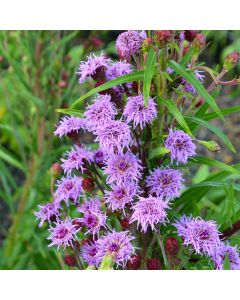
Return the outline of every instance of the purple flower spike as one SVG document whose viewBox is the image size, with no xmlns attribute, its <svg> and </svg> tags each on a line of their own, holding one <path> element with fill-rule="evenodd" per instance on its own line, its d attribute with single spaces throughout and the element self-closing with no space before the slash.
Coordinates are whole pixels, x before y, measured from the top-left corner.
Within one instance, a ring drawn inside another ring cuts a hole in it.
<svg viewBox="0 0 240 300">
<path fill-rule="evenodd" d="M 51 239 L 51 243 L 49 247 L 56 245 L 58 250 L 60 246 L 66 247 L 67 246 L 72 246 L 72 243 L 75 239 L 76 234 L 78 230 L 75 227 L 72 223 L 72 221 L 69 217 L 64 220 L 58 220 L 55 223 L 56 226 L 54 227 L 51 226 L 49 230 L 50 234 L 48 238 L 50 241 Z"/>
<path fill-rule="evenodd" d="M 82 178 L 80 177 L 75 176 L 73 177 L 68 177 L 66 178 L 62 177 L 61 180 L 57 181 L 57 188 L 54 195 L 55 201 L 56 202 L 58 203 L 64 200 L 68 206 L 68 200 L 74 200 L 72 201 L 76 204 L 78 199 L 80 196 L 83 189 L 82 188 Z"/>
<path fill-rule="evenodd" d="M 105 201 L 113 211 L 117 209 L 124 209 L 127 203 L 132 203 L 133 199 L 133 198 L 136 194 L 137 190 L 137 188 L 135 184 L 131 182 L 121 182 L 116 184 L 112 185 L 112 190 L 110 191 L 106 191 L 105 197 Z"/>
<path fill-rule="evenodd" d="M 102 54 L 100 56 L 96 56 L 96 55 L 92 53 L 88 58 L 88 60 L 80 63 L 79 70 L 77 73 L 78 76 L 79 74 L 79 82 L 82 83 L 89 77 L 95 77 L 98 71 L 100 71 L 105 70 L 108 66 L 110 64 L 111 60 L 107 58 Z"/>
<path fill-rule="evenodd" d="M 140 224 L 142 228 L 143 233 L 147 231 L 148 226 L 150 226 L 152 230 L 156 230 L 155 226 L 158 224 L 164 224 L 167 220 L 167 214 L 166 209 L 170 208 L 169 207 L 168 203 L 162 199 L 149 196 L 148 198 L 140 197 L 139 196 L 139 200 L 133 207 L 134 212 L 131 218 L 130 223 L 137 221 L 139 227 Z"/>
<path fill-rule="evenodd" d="M 157 197 L 169 201 L 175 198 L 180 196 L 180 193 L 183 188 L 183 184 L 182 183 L 183 181 L 182 174 L 179 170 L 169 169 L 165 169 L 161 170 L 160 168 L 157 168 L 148 176 L 146 181 L 147 185 L 150 189 L 150 193 L 153 194 L 155 193 Z"/>
<path fill-rule="evenodd" d="M 59 206 L 57 203 L 48 203 L 44 205 L 38 205 L 40 211 L 34 212 L 34 214 L 38 220 L 39 218 L 40 220 L 39 227 L 42 227 L 43 223 L 46 221 L 50 222 L 52 218 L 58 217 L 60 215 L 59 211 L 58 211 L 60 207 Z"/>
<path fill-rule="evenodd" d="M 128 260 L 131 259 L 131 253 L 132 255 L 134 253 L 134 249 L 131 243 L 132 240 L 136 238 L 133 237 L 129 235 L 131 234 L 127 231 L 121 232 L 112 231 L 114 232 L 109 233 L 103 237 L 96 241 L 97 249 L 97 260 L 99 264 L 105 256 L 110 255 L 118 266 L 125 266 Z"/>
<path fill-rule="evenodd" d="M 140 170 L 141 172 L 142 168 L 140 164 L 140 160 L 138 160 L 136 156 L 130 152 L 127 152 L 123 154 L 112 154 L 106 162 L 106 167 L 104 168 L 104 172 L 108 175 L 107 182 L 107 183 L 112 184 L 110 183 L 116 182 L 135 181 L 136 183 L 141 176 Z"/>
<path fill-rule="evenodd" d="M 222 241 L 219 247 L 218 247 L 212 257 L 215 267 L 218 270 L 223 270 L 224 268 L 224 261 L 227 255 L 230 263 L 231 270 L 240 270 L 240 261 L 239 252 L 236 246 L 234 247 L 233 247 L 228 243 L 224 244 Z"/>
<path fill-rule="evenodd" d="M 211 256 L 215 253 L 215 249 L 220 246 L 220 241 L 218 229 L 216 223 L 213 221 L 205 221 L 200 218 L 192 218 L 186 219 L 186 216 L 184 220 L 180 220 L 174 224 L 178 230 L 178 234 L 182 237 L 184 245 L 192 247 L 194 251 L 198 254 Z"/>
<path fill-rule="evenodd" d="M 174 160 L 178 161 L 176 162 L 186 164 L 189 157 L 195 156 L 196 152 L 195 151 L 196 147 L 189 135 L 187 135 L 184 131 L 180 130 L 176 130 L 174 131 L 170 128 L 168 137 L 165 141 L 165 147 L 170 150 L 171 156 L 171 163 Z"/>
<path fill-rule="evenodd" d="M 130 30 L 128 31 L 123 33 L 118 36 L 116 43 L 116 48 L 118 52 L 121 57 L 126 59 L 129 60 L 132 55 L 137 54 L 141 51 L 140 50 L 144 37 L 141 33 L 140 33 L 136 31 Z"/>
<path fill-rule="evenodd" d="M 136 128 L 139 124 L 141 129 L 148 123 L 151 123 L 157 116 L 157 112 L 156 105 L 154 101 L 151 97 L 148 99 L 148 103 L 146 107 L 144 104 L 144 99 L 142 95 L 129 97 L 128 96 L 127 101 L 123 114 L 126 119 L 127 124 L 128 123 L 133 122 L 133 127 Z"/>
<path fill-rule="evenodd" d="M 98 128 L 101 128 L 107 123 L 114 119 L 114 118 L 117 113 L 116 107 L 115 107 L 114 103 L 111 102 L 111 96 L 107 95 L 98 95 L 98 96 L 90 106 L 88 106 L 84 114 L 84 116 L 86 119 L 86 126 L 89 131 L 93 131 L 95 133 Z"/>
<path fill-rule="evenodd" d="M 115 63 L 107 68 L 106 73 L 106 77 L 108 81 L 112 80 L 118 77 L 129 74 L 133 71 L 133 68 L 131 64 L 127 63 L 124 61 L 119 61 Z"/>
<path fill-rule="evenodd" d="M 79 170 L 83 173 L 85 169 L 85 164 L 86 162 L 91 163 L 92 159 L 92 154 L 86 149 L 84 147 L 75 145 L 71 149 L 71 151 L 69 151 L 66 153 L 67 157 L 66 159 L 61 158 L 62 163 L 61 165 L 64 171 L 64 173 L 68 175 L 69 176 L 74 169 Z"/>
<path fill-rule="evenodd" d="M 97 251 L 96 242 L 91 242 L 84 244 L 81 248 L 81 256 L 86 263 L 90 266 L 98 266 L 97 260 L 96 257 Z"/>
<path fill-rule="evenodd" d="M 100 128 L 97 129 L 97 137 L 95 141 L 99 142 L 101 148 L 108 153 L 112 153 L 117 152 L 122 153 L 125 146 L 127 149 L 132 145 L 133 141 L 131 133 L 129 126 L 125 123 L 119 120 L 116 121 L 112 120 L 114 121 L 110 121 Z"/>
<path fill-rule="evenodd" d="M 85 119 L 79 118 L 80 117 L 68 116 L 64 116 L 57 125 L 57 127 L 54 133 L 54 134 L 59 136 L 60 138 L 65 135 L 75 132 L 76 132 L 77 134 L 80 129 L 85 129 Z"/>
<path fill-rule="evenodd" d="M 83 223 L 87 228 L 89 233 L 94 234 L 92 235 L 98 234 L 101 227 L 105 227 L 106 223 L 106 214 L 101 211 L 100 208 L 100 200 L 96 198 L 89 201 L 86 201 L 83 205 L 83 206 L 78 208 L 78 211 L 82 212 L 85 215 L 81 218 L 79 218 L 79 221 Z"/>
</svg>

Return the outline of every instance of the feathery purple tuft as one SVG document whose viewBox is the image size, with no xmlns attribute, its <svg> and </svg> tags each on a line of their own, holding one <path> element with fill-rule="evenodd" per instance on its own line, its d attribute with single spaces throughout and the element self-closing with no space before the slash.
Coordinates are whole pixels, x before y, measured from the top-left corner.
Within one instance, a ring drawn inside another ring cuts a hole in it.
<svg viewBox="0 0 240 300">
<path fill-rule="evenodd" d="M 42 227 L 43 223 L 46 221 L 50 222 L 52 218 L 58 217 L 60 215 L 59 210 L 60 207 L 59 206 L 57 203 L 48 203 L 44 205 L 38 205 L 39 211 L 33 213 L 36 217 L 36 218 L 40 220 L 39 227 Z"/>
<path fill-rule="evenodd" d="M 224 244 L 222 241 L 219 247 L 218 247 L 212 256 L 212 259 L 217 270 L 223 270 L 224 268 L 224 261 L 227 255 L 230 263 L 231 270 L 240 270 L 240 259 L 238 250 L 236 246 L 234 247 L 232 246 L 228 243 Z"/>
<path fill-rule="evenodd" d="M 80 117 L 68 116 L 63 116 L 60 121 L 57 125 L 57 127 L 55 131 L 54 130 L 54 134 L 59 136 L 60 138 L 65 135 L 75 132 L 77 133 L 80 129 L 85 129 L 85 119 L 79 118 Z"/>
<path fill-rule="evenodd" d="M 90 266 L 98 266 L 96 257 L 97 251 L 96 242 L 90 242 L 85 244 L 81 247 L 81 256 L 86 263 Z"/>
</svg>

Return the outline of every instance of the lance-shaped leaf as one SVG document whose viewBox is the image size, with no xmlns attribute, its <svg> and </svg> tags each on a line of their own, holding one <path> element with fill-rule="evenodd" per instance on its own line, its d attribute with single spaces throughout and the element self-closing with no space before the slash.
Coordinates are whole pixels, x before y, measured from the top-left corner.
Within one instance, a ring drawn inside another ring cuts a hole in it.
<svg viewBox="0 0 240 300">
<path fill-rule="evenodd" d="M 56 109 L 56 112 L 66 114 L 73 116 L 80 117 L 80 118 L 82 117 L 84 112 L 82 110 L 72 109 Z"/>
<path fill-rule="evenodd" d="M 101 85 L 89 91 L 89 92 L 82 96 L 73 103 L 70 107 L 71 109 L 76 107 L 77 106 L 82 104 L 85 99 L 95 94 L 121 84 L 131 82 L 138 81 L 142 81 L 144 76 L 144 71 L 140 71 L 133 73 L 129 74 L 116 78 Z"/>
<path fill-rule="evenodd" d="M 185 78 L 188 83 L 192 84 L 198 93 L 208 104 L 219 117 L 224 120 L 224 118 L 220 110 L 212 96 L 210 95 L 204 87 L 194 75 L 191 71 L 186 71 L 185 68 L 180 65 L 174 61 L 173 62 L 172 60 L 168 62 L 169 66 L 173 68 L 177 74 L 178 73 L 181 76 Z"/>
<path fill-rule="evenodd" d="M 153 48 L 151 48 L 148 54 L 146 65 L 146 68 L 144 74 L 143 89 L 144 103 L 146 106 L 148 101 L 150 89 L 152 77 L 153 77 L 156 60 L 156 56 L 155 52 Z"/>
</svg>

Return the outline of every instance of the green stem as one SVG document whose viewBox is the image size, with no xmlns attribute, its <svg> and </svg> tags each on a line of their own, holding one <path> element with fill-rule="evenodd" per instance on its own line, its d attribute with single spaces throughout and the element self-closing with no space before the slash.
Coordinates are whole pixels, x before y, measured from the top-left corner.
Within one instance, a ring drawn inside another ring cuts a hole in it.
<svg viewBox="0 0 240 300">
<path fill-rule="evenodd" d="M 165 268 L 168 269 L 169 269 L 169 265 L 167 257 L 164 246 L 163 241 L 163 236 L 161 234 L 159 229 L 159 233 L 158 234 L 156 233 L 157 240 L 161 249 L 162 254 L 164 262 Z"/>
</svg>

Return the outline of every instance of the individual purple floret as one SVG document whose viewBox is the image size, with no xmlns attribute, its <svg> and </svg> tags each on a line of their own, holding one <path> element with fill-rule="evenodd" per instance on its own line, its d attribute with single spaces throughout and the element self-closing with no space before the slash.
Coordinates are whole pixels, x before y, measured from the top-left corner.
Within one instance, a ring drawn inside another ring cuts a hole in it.
<svg viewBox="0 0 240 300">
<path fill-rule="evenodd" d="M 183 179 L 182 174 L 179 170 L 169 169 L 163 169 L 157 168 L 148 176 L 146 181 L 147 185 L 150 189 L 150 193 L 152 194 L 156 194 L 156 196 L 162 199 L 169 201 L 175 198 L 180 196 L 180 193 L 183 188 L 183 183 L 182 185 Z"/>
<path fill-rule="evenodd" d="M 117 209 L 124 209 L 126 205 L 127 204 L 132 203 L 133 199 L 137 192 L 137 188 L 135 184 L 134 183 L 130 181 L 125 181 L 127 182 L 122 182 L 114 184 L 111 186 L 112 190 L 110 191 L 106 191 L 105 196 L 105 201 L 113 211 Z"/>
<path fill-rule="evenodd" d="M 109 233 L 103 237 L 96 241 L 97 249 L 97 255 L 96 255 L 98 263 L 101 263 L 102 259 L 106 256 L 111 256 L 114 262 L 115 263 L 119 266 L 125 266 L 128 260 L 131 259 L 131 254 L 135 253 L 134 252 L 134 249 L 131 243 L 131 241 L 135 238 L 130 235 L 129 231 L 120 232 L 116 232 L 114 229 L 113 232 Z"/>
<path fill-rule="evenodd" d="M 204 72 L 204 71 L 199 70 L 195 70 L 194 73 L 195 77 L 201 82 L 203 82 L 205 77 Z"/>
<path fill-rule="evenodd" d="M 40 220 L 39 227 L 43 227 L 42 226 L 45 221 L 51 222 L 50 221 L 54 219 L 60 215 L 59 210 L 60 207 L 59 206 L 57 203 L 48 203 L 44 205 L 38 205 L 39 211 L 33 213 L 36 217 L 36 218 Z"/>
<path fill-rule="evenodd" d="M 50 243 L 49 247 L 57 245 L 57 250 L 58 250 L 60 246 L 66 247 L 67 246 L 72 246 L 72 243 L 75 239 L 76 234 L 78 230 L 75 227 L 72 223 L 72 221 L 69 216 L 64 220 L 57 220 L 55 223 L 54 221 L 55 227 L 51 226 L 49 230 L 50 234 L 48 238 L 47 239 L 51 240 L 51 245 Z"/>
<path fill-rule="evenodd" d="M 224 261 L 227 255 L 230 263 L 231 270 L 240 270 L 240 261 L 239 252 L 236 246 L 234 247 L 232 246 L 228 243 L 224 244 L 222 241 L 219 247 L 218 247 L 212 257 L 215 267 L 218 270 L 223 270 L 224 268 Z"/>
<path fill-rule="evenodd" d="M 86 149 L 82 146 L 78 146 L 76 145 L 72 147 L 70 151 L 66 152 L 67 158 L 65 159 L 61 158 L 62 163 L 61 165 L 64 171 L 64 173 L 68 175 L 69 176 L 74 169 L 79 170 L 82 172 L 84 172 L 86 162 L 91 163 L 92 159 L 92 154 Z"/>
<path fill-rule="evenodd" d="M 170 67 L 169 66 L 166 70 L 167 73 L 170 74 L 174 73 L 174 69 L 173 69 Z"/>
<path fill-rule="evenodd" d="M 198 217 L 199 218 L 190 218 L 188 223 L 186 219 L 184 221 L 180 220 L 174 224 L 178 230 L 178 234 L 182 237 L 184 245 L 192 247 L 194 251 L 198 254 L 212 256 L 215 252 L 216 248 L 220 246 L 220 241 L 218 229 L 216 223 L 213 221 L 205 221 Z M 183 223 L 185 227 L 184 230 Z"/>
<path fill-rule="evenodd" d="M 97 251 L 96 242 L 91 242 L 84 244 L 81 248 L 81 252 L 80 254 L 84 261 L 90 266 L 98 266 L 96 257 Z"/>
<path fill-rule="evenodd" d="M 155 101 L 150 97 L 149 96 L 148 102 L 146 106 L 144 104 L 144 99 L 142 95 L 137 96 L 127 97 L 127 102 L 125 106 L 123 114 L 126 119 L 126 122 L 129 123 L 133 122 L 133 127 L 136 128 L 139 124 L 141 129 L 148 123 L 151 123 L 157 116 L 157 111 Z"/>
<path fill-rule="evenodd" d="M 185 40 L 185 32 L 183 31 L 182 30 L 179 34 L 179 41 L 182 42 Z"/>
<path fill-rule="evenodd" d="M 79 118 L 80 117 L 68 116 L 64 116 L 57 125 L 57 127 L 54 133 L 54 134 L 59 136 L 60 138 L 65 135 L 72 133 L 79 133 L 77 132 L 81 129 L 85 129 L 85 119 Z"/>
<path fill-rule="evenodd" d="M 109 81 L 121 76 L 129 74 L 133 71 L 133 69 L 132 65 L 124 61 L 119 61 L 109 66 L 108 67 L 106 71 L 106 79 Z"/>
<path fill-rule="evenodd" d="M 115 152 L 122 153 L 125 147 L 127 150 L 132 145 L 133 141 L 131 133 L 129 126 L 125 123 L 119 120 L 113 121 L 115 120 L 111 121 L 110 121 L 100 128 L 98 128 L 96 133 L 97 135 L 96 140 L 94 141 L 99 142 L 101 148 L 108 153 L 117 153 Z"/>
<path fill-rule="evenodd" d="M 195 94 L 196 91 L 193 85 L 189 83 L 187 83 L 185 79 L 183 79 L 182 84 L 184 84 L 184 90 L 186 93 L 190 93 Z"/>
<path fill-rule="evenodd" d="M 129 60 L 132 55 L 140 53 L 139 52 L 144 38 L 142 34 L 138 32 L 133 30 L 129 30 L 119 35 L 116 42 L 116 48 L 120 56 L 121 57 L 126 59 Z"/>
<path fill-rule="evenodd" d="M 147 231 L 148 226 L 150 226 L 152 230 L 158 230 L 154 227 L 158 224 L 164 224 L 167 220 L 167 213 L 166 211 L 169 207 L 168 203 L 160 198 L 149 196 L 148 198 L 140 197 L 139 196 L 139 200 L 133 207 L 134 212 L 131 218 L 130 223 L 137 221 L 137 226 L 141 225 L 143 233 Z"/>
<path fill-rule="evenodd" d="M 128 181 L 128 180 L 137 182 L 141 175 L 140 171 L 142 170 L 142 165 L 141 167 L 140 161 L 135 155 L 130 152 L 127 152 L 123 154 L 111 154 L 106 162 L 106 166 L 104 169 L 105 174 L 108 175 L 107 179 L 107 183 L 111 184 L 111 183 L 115 182 L 119 183 L 120 182 Z"/>
<path fill-rule="evenodd" d="M 80 177 L 75 176 L 73 177 L 62 177 L 61 180 L 57 181 L 57 188 L 54 194 L 55 202 L 59 203 L 60 202 L 63 200 L 65 201 L 68 206 L 68 200 L 74 200 L 72 201 L 76 204 L 78 199 L 80 196 L 83 189 L 82 188 L 82 178 Z"/>
<path fill-rule="evenodd" d="M 188 158 L 196 155 L 195 151 L 196 147 L 194 143 L 192 141 L 191 137 L 181 130 L 175 130 L 169 129 L 169 133 L 168 137 L 165 141 L 164 146 L 168 149 L 170 150 L 171 158 L 171 163 L 174 160 L 178 161 L 176 162 L 186 164 L 188 160 Z"/>
<path fill-rule="evenodd" d="M 86 126 L 89 131 L 93 131 L 94 132 L 99 128 L 101 128 L 107 123 L 114 119 L 114 118 L 117 113 L 117 111 L 115 105 L 111 100 L 111 96 L 107 95 L 98 95 L 97 97 L 90 106 L 88 106 L 84 114 L 84 116 L 86 119 Z"/>
<path fill-rule="evenodd" d="M 91 77 L 95 80 L 97 75 L 100 71 L 100 73 L 105 72 L 105 70 L 111 62 L 111 59 L 106 58 L 101 52 L 101 55 L 100 56 L 96 56 L 96 55 L 92 53 L 88 58 L 88 60 L 87 61 L 83 61 L 80 63 L 79 70 L 77 73 L 77 74 L 79 77 L 79 82 L 82 83 L 89 77 Z"/>
<path fill-rule="evenodd" d="M 105 227 L 106 223 L 106 214 L 101 211 L 100 208 L 100 200 L 96 198 L 85 202 L 82 207 L 78 207 L 78 211 L 82 212 L 84 214 L 83 217 L 78 219 L 83 225 L 87 227 L 89 233 L 94 234 L 92 235 L 98 234 L 101 227 Z"/>
</svg>

